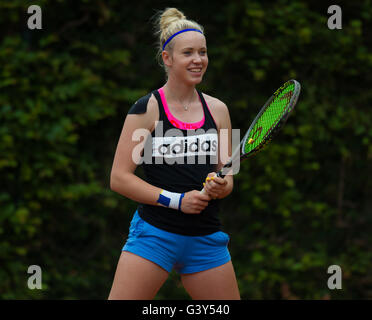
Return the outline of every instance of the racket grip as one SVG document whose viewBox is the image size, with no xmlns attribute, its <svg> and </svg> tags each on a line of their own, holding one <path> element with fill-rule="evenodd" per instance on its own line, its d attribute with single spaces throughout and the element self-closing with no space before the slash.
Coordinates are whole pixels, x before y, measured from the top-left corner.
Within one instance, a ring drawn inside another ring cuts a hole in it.
<svg viewBox="0 0 372 320">
<path fill-rule="evenodd" d="M 216 176 L 219 177 L 224 178 L 225 176 L 226 175 L 222 174 L 222 171 L 219 171 Z"/>
<path fill-rule="evenodd" d="M 219 171 L 215 176 L 223 178 L 226 176 L 222 174 L 222 171 Z M 204 188 L 199 192 L 202 194 L 206 194 L 206 192 Z"/>
</svg>

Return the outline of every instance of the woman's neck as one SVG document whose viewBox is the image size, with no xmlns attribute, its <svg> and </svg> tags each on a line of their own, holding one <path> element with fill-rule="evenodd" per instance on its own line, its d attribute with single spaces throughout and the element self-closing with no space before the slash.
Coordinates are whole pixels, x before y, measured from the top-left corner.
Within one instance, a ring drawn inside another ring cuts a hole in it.
<svg viewBox="0 0 372 320">
<path fill-rule="evenodd" d="M 172 81 L 172 79 L 168 79 L 166 83 L 163 88 L 164 88 L 165 95 L 169 98 L 176 100 L 177 102 L 186 104 L 193 100 L 195 93 L 195 85 L 187 85 L 183 83 Z"/>
</svg>

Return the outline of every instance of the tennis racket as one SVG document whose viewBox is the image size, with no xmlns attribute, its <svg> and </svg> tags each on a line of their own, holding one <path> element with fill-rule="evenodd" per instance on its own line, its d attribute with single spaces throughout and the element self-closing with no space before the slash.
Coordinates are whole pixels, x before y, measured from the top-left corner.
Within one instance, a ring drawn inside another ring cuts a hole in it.
<svg viewBox="0 0 372 320">
<path fill-rule="evenodd" d="M 301 87 L 298 81 L 292 79 L 283 84 L 280 88 L 276 90 L 272 96 L 267 101 L 254 120 L 230 159 L 217 174 L 218 177 L 224 178 L 226 175 L 232 168 L 233 163 L 237 160 L 243 161 L 249 157 L 255 155 L 263 149 L 281 129 L 285 123 L 297 102 L 300 93 Z M 205 193 L 204 187 L 201 192 Z"/>
</svg>

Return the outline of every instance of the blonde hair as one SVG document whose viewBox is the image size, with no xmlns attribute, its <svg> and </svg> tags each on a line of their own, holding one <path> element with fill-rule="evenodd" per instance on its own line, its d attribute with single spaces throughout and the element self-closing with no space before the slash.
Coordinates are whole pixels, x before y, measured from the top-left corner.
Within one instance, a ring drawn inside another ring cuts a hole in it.
<svg viewBox="0 0 372 320">
<path fill-rule="evenodd" d="M 156 21 L 155 22 L 155 35 L 159 38 L 158 46 L 157 59 L 160 65 L 164 67 L 167 72 L 167 68 L 163 65 L 162 56 L 163 46 L 166 41 L 173 35 L 178 32 L 182 30 L 191 28 L 200 30 L 204 35 L 204 29 L 201 25 L 196 22 L 192 20 L 188 20 L 182 12 L 175 8 L 167 8 L 163 11 L 158 12 Z M 174 39 L 172 39 L 166 46 L 164 50 L 166 50 L 171 53 L 172 53 L 174 45 Z"/>
</svg>

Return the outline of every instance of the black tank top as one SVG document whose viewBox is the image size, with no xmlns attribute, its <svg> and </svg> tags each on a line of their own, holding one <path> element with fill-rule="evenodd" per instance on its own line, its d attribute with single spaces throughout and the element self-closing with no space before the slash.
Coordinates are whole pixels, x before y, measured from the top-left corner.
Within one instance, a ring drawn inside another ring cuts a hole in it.
<svg viewBox="0 0 372 320">
<path fill-rule="evenodd" d="M 202 120 L 196 123 L 185 123 L 175 118 L 169 111 L 162 87 L 140 99 L 133 105 L 128 114 L 146 112 L 148 100 L 153 93 L 159 105 L 159 121 L 146 141 L 142 154 L 144 161 L 142 165 L 145 175 L 145 181 L 152 185 L 166 190 L 170 192 L 185 193 L 192 190 L 201 190 L 206 177 L 211 172 L 216 172 L 218 161 L 218 140 L 217 127 L 201 92 L 197 91 L 203 110 L 204 116 Z M 148 223 L 163 230 L 178 234 L 195 236 L 213 233 L 221 229 L 221 224 L 218 218 L 219 206 L 219 200 L 211 200 L 205 210 L 198 214 L 186 214 L 179 210 L 139 203 L 138 208 L 139 216 Z"/>
</svg>

